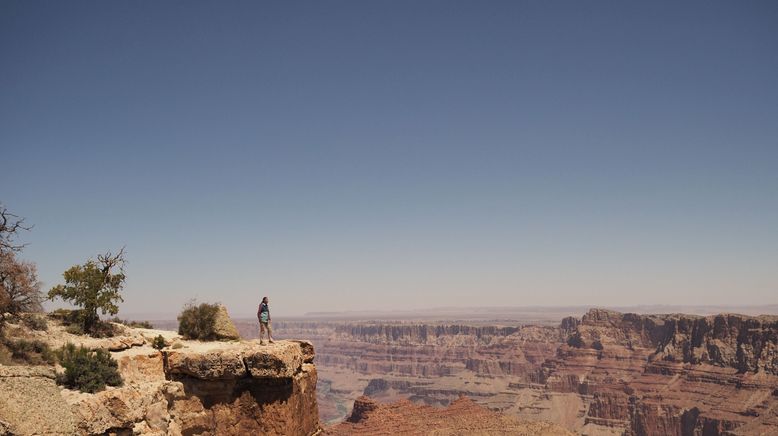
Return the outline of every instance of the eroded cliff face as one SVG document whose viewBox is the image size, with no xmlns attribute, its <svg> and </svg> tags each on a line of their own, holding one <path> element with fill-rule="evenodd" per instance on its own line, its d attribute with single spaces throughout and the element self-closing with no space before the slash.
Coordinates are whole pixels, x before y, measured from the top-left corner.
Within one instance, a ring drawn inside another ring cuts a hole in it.
<svg viewBox="0 0 778 436">
<path fill-rule="evenodd" d="M 569 333 L 567 344 L 561 345 L 556 356 L 544 363 L 541 369 L 541 379 L 546 389 L 577 393 L 589 403 L 584 422 L 609 427 L 634 435 L 684 435 L 773 434 L 778 432 L 778 408 L 776 364 L 776 335 L 778 328 L 775 317 L 751 317 L 727 314 L 705 317 L 672 314 L 647 316 L 592 309 Z"/>
<path fill-rule="evenodd" d="M 41 367 L 0 367 L 0 434 L 23 435 L 39 434 L 58 435 L 241 435 L 252 434 L 275 435 L 310 435 L 319 432 L 318 409 L 316 397 L 317 376 L 312 345 L 304 341 L 278 341 L 274 344 L 261 345 L 256 341 L 210 342 L 182 341 L 170 332 L 162 332 L 178 342 L 177 348 L 168 348 L 160 352 L 147 345 L 144 336 L 149 340 L 161 332 L 136 329 L 140 333 L 121 350 L 111 353 L 118 362 L 124 385 L 94 394 L 87 394 L 60 388 L 54 382 L 54 369 Z"/>
<path fill-rule="evenodd" d="M 593 309 L 581 318 L 565 318 L 557 328 L 532 326 L 508 327 L 359 323 L 291 323 L 278 330 L 297 336 L 312 338 L 317 346 L 317 360 L 323 375 L 323 419 L 346 417 L 349 411 L 339 406 L 363 394 L 385 402 L 406 398 L 426 405 L 447 406 L 463 394 L 489 409 L 527 419 L 551 421 L 585 434 L 670 435 L 695 435 L 778 434 L 778 375 L 776 371 L 776 336 L 778 332 L 777 317 L 755 317 L 727 314 L 706 317 L 676 314 L 662 315 L 641 315 Z"/>
</svg>

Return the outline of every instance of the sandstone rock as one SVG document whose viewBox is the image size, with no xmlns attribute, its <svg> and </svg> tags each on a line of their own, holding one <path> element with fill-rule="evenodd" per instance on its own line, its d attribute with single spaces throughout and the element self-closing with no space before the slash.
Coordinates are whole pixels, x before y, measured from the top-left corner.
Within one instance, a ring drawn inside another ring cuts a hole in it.
<svg viewBox="0 0 778 436">
<path fill-rule="evenodd" d="M 166 358 L 166 373 L 186 375 L 205 380 L 219 380 L 234 379 L 244 377 L 247 373 L 243 360 L 243 355 L 241 351 L 236 349 L 222 349 L 211 351 L 199 352 L 195 349 L 183 349 L 179 350 L 163 351 Z"/>
<path fill-rule="evenodd" d="M 313 346 L 306 341 L 280 341 L 264 347 L 257 342 L 218 342 L 180 341 L 172 331 L 162 335 L 167 338 L 177 339 L 182 348 L 158 351 L 147 345 L 145 338 L 157 331 L 146 330 L 141 334 L 128 327 L 121 336 L 108 341 L 76 336 L 83 345 L 122 350 L 112 352 L 124 382 L 123 386 L 91 394 L 62 389 L 55 384 L 55 370 L 51 367 L 8 367 L 0 365 L 0 435 L 143 435 L 147 436 L 218 435 L 312 435 L 319 430 L 316 396 L 317 375 L 313 360 Z M 54 327 L 51 337 L 39 337 L 52 345 L 72 337 Z M 19 330 L 25 335 L 35 334 Z"/>
<path fill-rule="evenodd" d="M 169 374 L 190 376 L 203 380 L 226 380 L 237 379 L 249 376 L 255 378 L 291 378 L 298 372 L 306 359 L 312 360 L 312 345 L 299 341 L 277 341 L 273 344 L 261 345 L 255 342 L 225 343 L 205 343 L 178 350 L 163 350 L 166 357 L 166 370 Z"/>
<path fill-rule="evenodd" d="M 219 309 L 215 316 L 214 325 L 214 332 L 219 340 L 236 340 L 240 339 L 239 333 L 233 322 L 229 316 L 226 307 L 222 305 L 219 305 Z"/>
<path fill-rule="evenodd" d="M 247 368 L 251 376 L 255 378 L 290 378 L 299 370 L 305 359 L 303 348 L 300 342 L 276 341 L 275 343 L 264 346 L 255 346 L 248 350 L 244 351 L 244 360 Z"/>
<path fill-rule="evenodd" d="M 388 435 L 410 434 L 417 435 L 462 435 L 479 434 L 483 435 L 500 434 L 522 436 L 565 436 L 574 434 L 559 426 L 545 422 L 536 422 L 524 421 L 488 410 L 479 406 L 467 398 L 461 398 L 455 401 L 447 408 L 414 405 L 408 399 L 389 404 L 380 404 L 362 396 L 354 405 L 354 412 L 348 422 L 341 423 L 325 430 L 325 434 L 334 435 L 373 435 L 377 434 Z"/>
<path fill-rule="evenodd" d="M 349 422 L 356 423 L 365 420 L 370 413 L 378 408 L 379 404 L 375 401 L 365 396 L 361 396 L 355 400 L 352 410 L 352 412 L 347 421 Z"/>
<path fill-rule="evenodd" d="M 313 363 L 315 355 L 314 347 L 312 342 L 308 340 L 293 340 L 290 342 L 294 342 L 299 344 L 301 348 L 303 355 L 303 362 L 308 363 Z"/>
<path fill-rule="evenodd" d="M 5 422 L 0 428 L 0 434 L 5 433 L 16 435 L 31 435 L 36 434 L 59 435 L 73 435 L 76 430 L 74 417 L 69 407 L 60 394 L 60 390 L 54 382 L 55 377 L 53 369 L 46 367 L 0 366 L 0 419 Z"/>
</svg>

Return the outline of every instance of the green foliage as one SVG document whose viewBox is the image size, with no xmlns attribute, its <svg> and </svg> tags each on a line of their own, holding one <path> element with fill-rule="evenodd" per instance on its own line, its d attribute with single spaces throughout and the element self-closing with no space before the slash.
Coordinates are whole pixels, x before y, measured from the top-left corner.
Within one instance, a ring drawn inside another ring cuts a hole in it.
<svg viewBox="0 0 778 436">
<path fill-rule="evenodd" d="M 84 329 L 86 313 L 84 310 L 78 310 L 58 309 L 48 314 L 51 319 L 59 320 L 66 327 L 65 332 L 75 335 L 83 335 L 87 333 Z M 91 331 L 87 332 L 93 337 L 99 338 L 112 337 L 116 334 L 114 325 L 109 322 L 103 321 L 98 318 L 92 324 Z"/>
<path fill-rule="evenodd" d="M 49 318 L 60 321 L 64 325 L 79 324 L 83 323 L 83 310 L 72 310 L 62 308 L 64 309 L 57 309 L 53 311 L 48 314 Z"/>
<path fill-rule="evenodd" d="M 48 324 L 46 320 L 45 316 L 37 314 L 26 314 L 21 318 L 24 325 L 33 330 L 40 331 L 48 331 Z"/>
<path fill-rule="evenodd" d="M 57 382 L 71 389 L 77 389 L 83 392 L 94 393 L 102 390 L 107 386 L 120 386 L 124 383 L 118 372 L 118 363 L 111 357 L 109 352 L 102 349 L 90 350 L 82 346 L 78 348 L 69 343 L 58 352 L 61 365 L 65 368 L 65 372 L 57 377 Z"/>
<path fill-rule="evenodd" d="M 54 353 L 45 342 L 34 340 L 31 341 L 23 339 L 13 340 L 6 339 L 4 336 L 0 336 L 0 363 L 5 364 L 42 365 L 46 364 L 53 365 L 56 361 L 56 357 Z"/>
<path fill-rule="evenodd" d="M 602 350 L 605 348 L 600 340 L 596 340 L 592 342 L 591 347 L 592 348 L 596 350 Z"/>
<path fill-rule="evenodd" d="M 163 336 L 162 335 L 158 335 L 158 336 L 154 338 L 152 343 L 152 347 L 158 350 L 162 350 L 167 345 L 165 340 Z"/>
<path fill-rule="evenodd" d="M 567 345 L 577 348 L 581 348 L 584 346 L 584 342 L 580 332 L 576 332 L 568 337 L 567 341 Z"/>
<path fill-rule="evenodd" d="M 114 337 L 117 333 L 117 329 L 112 323 L 104 321 L 98 319 L 93 325 L 90 334 L 92 337 L 99 338 Z"/>
<path fill-rule="evenodd" d="M 53 287 L 48 294 L 48 298 L 52 300 L 58 297 L 70 303 L 83 308 L 83 314 L 82 325 L 85 332 L 92 333 L 99 320 L 98 309 L 103 314 L 115 315 L 118 311 L 118 303 L 123 301 L 120 292 L 123 288 L 126 277 L 122 269 L 124 261 L 122 250 L 116 255 L 107 254 L 98 257 L 98 261 L 88 260 L 85 264 L 73 266 L 63 273 L 66 284 Z M 113 272 L 114 268 L 119 268 L 118 272 Z"/>
<path fill-rule="evenodd" d="M 65 331 L 68 333 L 75 335 L 84 335 L 84 331 L 82 325 L 80 324 L 71 324 L 66 327 Z"/>
<path fill-rule="evenodd" d="M 177 318 L 179 323 L 178 333 L 188 339 L 211 340 L 217 339 L 214 329 L 215 323 L 215 318 L 220 306 L 215 304 L 202 303 L 198 305 L 194 302 L 189 302 L 184 308 Z"/>
<path fill-rule="evenodd" d="M 154 329 L 153 325 L 148 321 L 139 321 L 125 320 L 115 317 L 108 320 L 111 322 L 122 324 L 129 327 L 137 328 Z"/>
</svg>

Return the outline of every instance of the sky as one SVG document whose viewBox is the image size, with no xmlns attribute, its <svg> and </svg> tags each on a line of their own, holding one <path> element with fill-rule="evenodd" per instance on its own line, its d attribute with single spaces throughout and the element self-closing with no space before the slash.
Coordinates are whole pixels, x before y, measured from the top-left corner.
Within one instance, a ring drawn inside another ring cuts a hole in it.
<svg viewBox="0 0 778 436">
<path fill-rule="evenodd" d="M 261 296 L 269 296 L 274 315 L 297 315 L 312 311 L 389 310 L 471 306 L 693 304 L 775 304 L 778 293 L 778 2 L 466 1 L 198 2 L 29 1 L 0 1 L 0 202 L 35 226 L 21 238 L 29 244 L 20 256 L 37 264 L 45 290 L 62 282 L 62 271 L 106 251 L 126 246 L 128 275 L 120 315 L 174 316 L 188 300 L 225 303 L 233 316 L 252 316 Z"/>
</svg>

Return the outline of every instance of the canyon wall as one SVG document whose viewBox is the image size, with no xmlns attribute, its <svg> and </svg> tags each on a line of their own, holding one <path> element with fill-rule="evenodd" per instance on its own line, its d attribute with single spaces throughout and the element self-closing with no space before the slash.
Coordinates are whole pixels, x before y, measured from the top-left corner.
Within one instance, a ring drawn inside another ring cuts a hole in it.
<svg viewBox="0 0 778 436">
<path fill-rule="evenodd" d="M 406 398 L 420 404 L 447 406 L 463 395 L 492 410 L 527 419 L 551 421 L 582 434 L 689 435 L 778 434 L 778 353 L 777 348 L 778 318 L 725 314 L 705 317 L 686 315 L 641 315 L 593 309 L 580 318 L 566 318 L 556 327 L 523 326 L 449 325 L 415 323 L 347 322 L 276 322 L 276 330 L 281 334 L 310 338 L 317 345 L 317 362 L 321 377 L 319 398 L 324 422 L 334 422 L 346 418 L 353 400 L 364 393 L 384 403 Z"/>
</svg>

